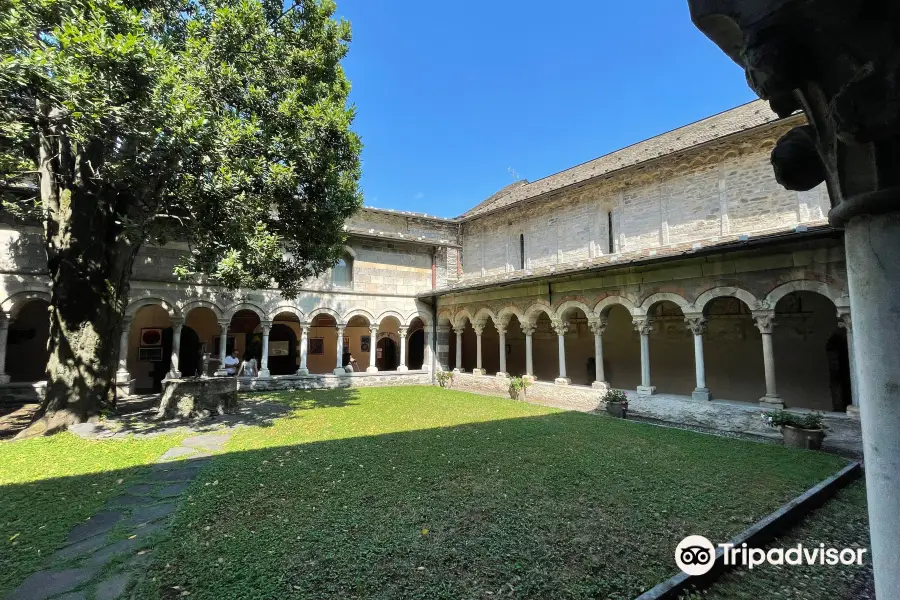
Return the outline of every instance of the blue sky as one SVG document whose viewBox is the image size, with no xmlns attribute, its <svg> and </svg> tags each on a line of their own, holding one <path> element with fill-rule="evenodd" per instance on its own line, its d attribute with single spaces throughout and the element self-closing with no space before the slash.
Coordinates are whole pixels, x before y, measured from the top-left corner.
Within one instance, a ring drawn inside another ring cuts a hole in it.
<svg viewBox="0 0 900 600">
<path fill-rule="evenodd" d="M 566 2 L 538 2 L 530 0 L 460 0 L 454 3 L 417 0 L 338 0 L 338 14 L 352 21 L 354 40 L 344 66 L 353 86 L 352 99 L 358 110 L 355 128 L 364 141 L 362 186 L 366 206 L 423 212 L 452 218 L 516 179 L 514 173 L 530 182 L 647 138 L 755 99 L 740 70 L 690 23 L 686 0 L 570 0 Z"/>
</svg>

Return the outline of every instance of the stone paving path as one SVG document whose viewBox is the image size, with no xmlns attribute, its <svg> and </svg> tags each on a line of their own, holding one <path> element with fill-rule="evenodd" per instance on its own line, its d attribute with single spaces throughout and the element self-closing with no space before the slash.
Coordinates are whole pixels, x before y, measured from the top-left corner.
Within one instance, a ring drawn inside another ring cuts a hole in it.
<svg viewBox="0 0 900 600">
<path fill-rule="evenodd" d="M 149 559 L 154 545 L 164 535 L 170 517 L 176 509 L 178 501 L 213 454 L 222 450 L 231 435 L 230 429 L 219 432 L 201 434 L 186 438 L 180 446 L 171 449 L 149 468 L 149 473 L 133 481 L 123 493 L 108 500 L 103 509 L 70 531 L 65 546 L 52 555 L 43 570 L 33 574 L 8 596 L 8 600 L 114 600 L 123 597 Z"/>
</svg>

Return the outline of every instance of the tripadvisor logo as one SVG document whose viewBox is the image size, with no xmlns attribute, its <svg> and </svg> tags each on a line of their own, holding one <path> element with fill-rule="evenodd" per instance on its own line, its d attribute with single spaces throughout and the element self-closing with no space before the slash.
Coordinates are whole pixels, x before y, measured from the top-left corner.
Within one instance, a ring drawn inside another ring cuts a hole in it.
<svg viewBox="0 0 900 600">
<path fill-rule="evenodd" d="M 823 565 L 832 566 L 840 564 L 846 565 L 863 564 L 863 556 L 868 550 L 864 548 L 826 548 L 824 543 L 808 548 L 801 544 L 788 548 L 772 548 L 767 551 L 760 548 L 753 548 L 744 543 L 739 546 L 731 543 L 721 543 L 716 546 L 703 536 L 692 535 L 684 538 L 675 549 L 675 561 L 679 568 L 688 575 L 696 576 L 708 573 L 715 563 L 717 547 L 722 550 L 722 560 L 724 566 L 745 566 L 751 569 L 764 564 L 777 565 Z"/>
</svg>

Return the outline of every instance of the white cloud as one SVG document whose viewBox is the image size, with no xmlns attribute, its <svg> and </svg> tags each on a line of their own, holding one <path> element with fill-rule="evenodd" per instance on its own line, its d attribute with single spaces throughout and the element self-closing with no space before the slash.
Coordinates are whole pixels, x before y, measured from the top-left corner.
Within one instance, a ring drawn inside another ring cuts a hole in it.
<svg viewBox="0 0 900 600">
<path fill-rule="evenodd" d="M 414 199 L 419 200 L 421 200 L 425 198 L 425 194 L 422 192 L 417 192 L 419 193 L 415 194 Z"/>
</svg>

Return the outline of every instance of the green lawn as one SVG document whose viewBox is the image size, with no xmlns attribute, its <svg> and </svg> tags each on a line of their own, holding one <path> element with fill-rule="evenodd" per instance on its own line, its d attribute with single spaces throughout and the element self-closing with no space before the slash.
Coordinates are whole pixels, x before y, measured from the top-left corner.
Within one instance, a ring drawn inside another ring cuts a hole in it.
<svg viewBox="0 0 900 600">
<path fill-rule="evenodd" d="M 106 500 L 117 493 L 135 476 L 139 467 L 153 461 L 169 448 L 178 444 L 180 437 L 162 436 L 146 440 L 88 441 L 67 433 L 39 439 L 0 442 L 0 561 L 0 598 L 19 584 L 26 576 L 40 568 L 45 558 L 64 542 L 70 529 L 99 510 Z"/>
<path fill-rule="evenodd" d="M 175 519 L 171 537 L 156 549 L 154 564 L 135 597 L 208 599 L 433 598 L 631 598 L 674 573 L 673 547 L 687 534 L 702 534 L 716 542 L 727 538 L 846 464 L 838 457 L 545 408 L 511 401 L 431 388 L 376 389 L 285 393 L 276 395 L 295 409 L 270 427 L 238 429 L 226 450 L 199 477 Z"/>
</svg>

